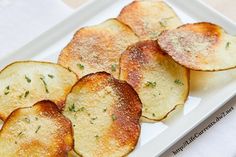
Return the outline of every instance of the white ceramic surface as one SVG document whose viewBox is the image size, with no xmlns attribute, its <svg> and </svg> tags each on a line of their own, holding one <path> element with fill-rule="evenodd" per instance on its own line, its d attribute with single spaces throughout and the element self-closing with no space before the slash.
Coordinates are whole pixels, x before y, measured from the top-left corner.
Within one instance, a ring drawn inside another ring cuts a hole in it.
<svg viewBox="0 0 236 157">
<path fill-rule="evenodd" d="M 236 91 L 236 70 L 231 70 L 229 71 L 212 73 L 196 72 L 191 72 L 191 88 L 190 95 L 182 110 L 181 107 L 174 115 L 161 122 L 151 124 L 143 123 L 142 126 L 141 136 L 137 148 L 129 155 L 135 157 L 154 156 L 159 155 L 166 150 L 192 129 L 222 106 L 231 98 L 235 95 Z M 112 18 L 117 16 L 122 7 L 131 2 L 131 0 L 116 0 L 112 1 L 108 0 L 91 0 L 91 1 L 79 9 L 65 20 L 60 23 L 20 49 L 11 53 L 4 57 L 0 58 L 0 67 L 3 67 L 13 61 L 20 60 L 39 60 L 56 62 L 60 51 L 71 39 L 76 30 L 84 26 L 97 24 L 109 18 Z M 234 23 L 218 13 L 214 10 L 207 7 L 197 0 L 188 1 L 184 0 L 165 0 L 173 8 L 184 23 L 187 23 L 201 21 L 209 21 L 219 24 L 232 34 L 236 34 L 236 27 Z"/>
</svg>

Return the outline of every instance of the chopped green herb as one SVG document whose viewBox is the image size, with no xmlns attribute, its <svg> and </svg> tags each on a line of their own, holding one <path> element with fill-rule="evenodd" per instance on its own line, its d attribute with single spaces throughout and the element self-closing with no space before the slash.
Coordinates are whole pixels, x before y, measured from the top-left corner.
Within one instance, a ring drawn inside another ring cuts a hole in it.
<svg viewBox="0 0 236 157">
<path fill-rule="evenodd" d="M 18 96 L 20 99 L 22 98 L 24 94 L 22 94 Z"/>
<path fill-rule="evenodd" d="M 113 121 L 115 121 L 117 118 L 113 113 L 111 116 Z"/>
<path fill-rule="evenodd" d="M 156 82 L 153 82 L 147 81 L 145 84 L 146 87 L 149 87 L 154 88 L 156 86 Z"/>
<path fill-rule="evenodd" d="M 94 124 L 93 121 L 90 120 L 90 124 Z"/>
<path fill-rule="evenodd" d="M 159 24 L 162 26 L 160 27 L 166 27 L 166 21 L 165 20 L 161 20 L 160 22 L 159 20 Z"/>
<path fill-rule="evenodd" d="M 111 69 L 114 73 L 116 70 L 116 65 L 114 64 L 112 66 L 111 64 Z"/>
<path fill-rule="evenodd" d="M 26 123 L 30 123 L 30 119 L 26 117 L 25 116 L 24 120 Z"/>
<path fill-rule="evenodd" d="M 75 106 L 74 103 L 72 105 L 68 107 L 68 110 L 72 112 L 80 112 L 85 110 L 85 107 L 80 107 L 77 111 Z"/>
<path fill-rule="evenodd" d="M 96 117 L 92 118 L 90 119 L 92 120 L 96 120 L 98 118 Z"/>
<path fill-rule="evenodd" d="M 230 47 L 231 43 L 232 42 L 227 42 L 225 48 L 228 49 Z"/>
<path fill-rule="evenodd" d="M 82 71 L 84 69 L 84 65 L 80 64 L 77 64 L 77 65 Z"/>
<path fill-rule="evenodd" d="M 35 117 L 36 122 L 38 119 L 38 117 Z"/>
<path fill-rule="evenodd" d="M 41 125 L 39 125 L 35 132 L 35 133 L 39 133 L 38 132 L 41 127 Z"/>
<path fill-rule="evenodd" d="M 4 95 L 7 95 L 11 92 L 9 92 L 10 88 L 9 84 L 5 89 L 4 91 Z"/>
<path fill-rule="evenodd" d="M 17 137 L 21 137 L 23 134 L 23 132 L 19 132 L 21 133 L 18 133 Z"/>
<path fill-rule="evenodd" d="M 48 77 L 52 79 L 54 78 L 54 75 L 48 74 Z"/>
<path fill-rule="evenodd" d="M 104 107 L 103 112 L 106 112 L 107 110 L 107 108 L 105 108 Z"/>
<path fill-rule="evenodd" d="M 46 93 L 49 93 L 49 91 L 47 87 L 47 83 L 45 81 L 43 77 L 40 77 L 40 79 L 43 83 L 45 88 Z"/>
<path fill-rule="evenodd" d="M 179 85 L 185 85 L 178 79 L 177 78 L 174 82 Z"/>
<path fill-rule="evenodd" d="M 100 137 L 97 135 L 95 135 L 95 138 L 98 139 Z"/>
<path fill-rule="evenodd" d="M 112 82 L 113 80 L 112 76 L 111 78 L 110 76 L 108 79 L 108 82 Z"/>
<path fill-rule="evenodd" d="M 73 125 L 74 128 L 76 125 Z"/>
<path fill-rule="evenodd" d="M 69 106 L 68 110 L 69 108 L 69 111 L 74 112 L 76 112 L 74 103 L 70 106 Z"/>
<path fill-rule="evenodd" d="M 26 91 L 24 95 L 24 99 L 25 98 L 28 96 L 29 92 L 30 91 Z"/>
<path fill-rule="evenodd" d="M 25 78 L 28 83 L 31 83 L 31 79 L 25 75 Z"/>
<path fill-rule="evenodd" d="M 76 112 L 84 111 L 85 109 L 85 107 L 80 107 L 82 108 L 79 108 Z"/>
<path fill-rule="evenodd" d="M 152 113 L 152 116 L 155 117 L 156 116 L 155 113 Z"/>
</svg>

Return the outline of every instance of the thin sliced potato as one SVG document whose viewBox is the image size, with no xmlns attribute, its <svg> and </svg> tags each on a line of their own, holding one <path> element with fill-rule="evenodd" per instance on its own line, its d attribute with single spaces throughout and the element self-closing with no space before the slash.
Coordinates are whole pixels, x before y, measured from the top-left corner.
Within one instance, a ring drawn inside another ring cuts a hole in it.
<svg viewBox="0 0 236 157">
<path fill-rule="evenodd" d="M 158 35 L 164 30 L 171 29 L 175 28 L 181 25 L 182 23 L 175 13 L 165 2 L 154 0 L 139 0 L 135 1 L 123 8 L 118 17 L 118 21 L 119 20 L 131 27 L 136 34 L 143 40 L 152 39 L 157 39 Z"/>
<path fill-rule="evenodd" d="M 129 45 L 134 43 L 138 41 L 139 39 L 129 27 L 115 19 L 110 19 L 98 25 L 83 28 L 78 31 L 74 36 L 72 40 L 62 51 L 57 62 L 65 67 L 69 68 L 73 71 L 80 77 L 81 77 L 90 73 L 101 71 L 105 71 L 109 73 L 113 74 L 114 77 L 118 78 L 119 72 L 119 59 L 121 54 Z"/>
<path fill-rule="evenodd" d="M 98 72 L 100 73 L 89 74 L 78 81 L 66 99 L 66 105 L 63 114 L 72 121 L 74 132 L 74 150 L 83 157 L 118 157 L 126 155 L 134 149 L 137 143 L 140 133 L 140 128 L 139 121 L 141 114 L 141 103 L 137 94 L 131 86 L 125 82 L 113 78 L 110 74 L 103 72 Z"/>
<path fill-rule="evenodd" d="M 60 109 L 63 107 L 66 96 L 70 91 L 72 87 L 76 82 L 77 78 L 75 74 L 67 69 L 59 65 L 52 63 L 45 62 L 27 61 L 20 62 L 15 62 L 9 65 L 3 69 L 0 73 L 0 119 L 5 120 L 10 113 L 16 109 L 22 107 L 28 107 L 34 104 L 39 101 L 44 100 L 50 100 L 57 104 L 58 108 Z"/>
<path fill-rule="evenodd" d="M 120 62 L 120 79 L 126 81 L 134 87 L 140 98 L 142 102 L 143 106 L 142 116 L 146 119 L 157 121 L 164 119 L 176 106 L 184 103 L 188 96 L 189 90 L 189 70 L 174 62 L 174 60 L 169 56 L 161 51 L 159 47 L 155 41 L 143 41 L 131 46 L 122 54 Z"/>
<path fill-rule="evenodd" d="M 228 34 L 219 26 L 211 23 L 201 22 L 202 23 L 187 24 L 180 27 L 176 29 L 163 32 L 158 38 L 158 42 L 161 48 L 166 52 L 176 61 L 182 65 L 189 68 L 194 70 L 209 71 L 215 71 L 228 69 L 236 67 L 236 37 Z"/>
<path fill-rule="evenodd" d="M 0 157 L 27 157 L 31 156 L 36 157 L 65 157 L 69 151 L 73 148 L 73 139 L 72 126 L 70 121 L 60 114 L 59 110 L 55 104 L 49 101 L 42 101 L 37 103 L 32 107 L 23 108 L 17 109 L 11 113 L 5 122 L 0 132 Z"/>
</svg>

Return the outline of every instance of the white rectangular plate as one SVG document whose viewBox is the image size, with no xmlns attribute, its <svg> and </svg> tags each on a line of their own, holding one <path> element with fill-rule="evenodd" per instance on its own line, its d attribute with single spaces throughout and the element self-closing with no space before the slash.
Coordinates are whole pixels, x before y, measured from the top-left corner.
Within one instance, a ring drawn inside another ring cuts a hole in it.
<svg viewBox="0 0 236 157">
<path fill-rule="evenodd" d="M 144 123 L 142 125 L 141 137 L 136 148 L 129 156 L 140 157 L 146 156 L 149 157 L 159 155 L 165 151 L 187 133 L 208 117 L 227 102 L 231 98 L 236 94 L 236 69 L 223 72 L 191 72 L 191 86 L 190 95 L 184 107 L 174 114 L 162 122 L 152 124 Z M 20 49 L 7 55 L 0 59 L 0 66 L 3 67 L 13 61 L 22 60 L 39 60 L 56 62 L 60 52 L 67 44 L 71 39 L 76 30 L 84 26 L 97 24 L 109 18 L 116 17 L 122 8 L 127 4 L 131 2 L 131 0 L 92 0 L 77 10 L 69 17 L 60 23 Z M 201 2 L 197 0 L 185 1 L 187 0 L 166 0 L 167 3 L 173 8 L 184 23 L 187 23 L 201 21 L 207 21 L 219 24 L 228 32 L 235 35 L 236 33 L 236 25 L 231 21 L 205 5 Z"/>
</svg>

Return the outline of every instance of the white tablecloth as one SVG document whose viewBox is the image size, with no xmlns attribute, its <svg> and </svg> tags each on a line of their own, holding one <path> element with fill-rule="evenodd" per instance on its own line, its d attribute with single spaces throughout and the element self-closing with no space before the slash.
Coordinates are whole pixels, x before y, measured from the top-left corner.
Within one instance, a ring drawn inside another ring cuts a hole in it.
<svg viewBox="0 0 236 157">
<path fill-rule="evenodd" d="M 0 0 L 0 57 L 6 53 L 17 49 L 36 37 L 40 34 L 48 29 L 72 13 L 73 9 L 69 7 L 61 0 Z M 191 136 L 200 131 L 213 121 L 220 114 L 229 110 L 233 105 L 235 109 L 230 112 L 227 116 L 223 118 L 213 126 L 192 142 L 176 155 L 174 156 L 199 157 L 236 157 L 236 98 L 218 112 L 196 129 L 194 130 L 180 142 L 174 146 L 167 152 L 162 156 L 173 156 L 175 155 L 171 152 L 176 150 Z"/>
</svg>

